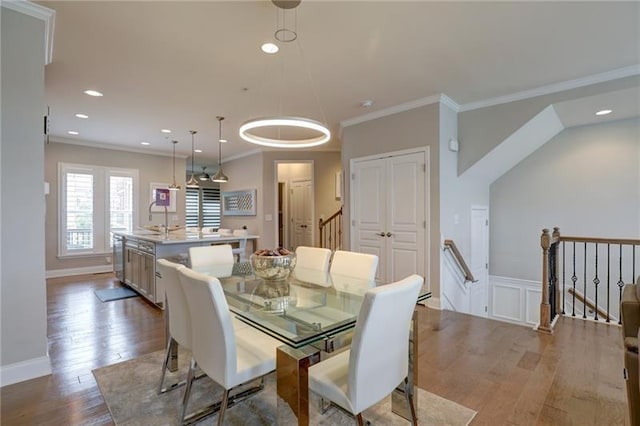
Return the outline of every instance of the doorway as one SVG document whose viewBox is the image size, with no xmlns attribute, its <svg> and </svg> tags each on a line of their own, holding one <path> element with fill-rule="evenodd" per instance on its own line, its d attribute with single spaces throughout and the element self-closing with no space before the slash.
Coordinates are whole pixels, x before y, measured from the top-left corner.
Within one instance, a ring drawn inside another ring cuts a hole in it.
<svg viewBox="0 0 640 426">
<path fill-rule="evenodd" d="M 314 200 L 314 174 L 313 161 L 277 161 L 275 163 L 276 172 L 277 198 L 275 203 L 276 209 L 275 213 L 277 245 L 294 250 L 299 245 L 314 246 L 315 205 Z"/>
<path fill-rule="evenodd" d="M 488 317 L 488 306 L 489 302 L 488 281 L 489 245 L 489 210 L 487 206 L 472 206 L 471 211 L 471 226 L 470 245 L 471 249 L 470 258 L 470 268 L 473 275 L 477 281 L 471 285 L 470 300 L 470 313 L 477 316 Z"/>
</svg>

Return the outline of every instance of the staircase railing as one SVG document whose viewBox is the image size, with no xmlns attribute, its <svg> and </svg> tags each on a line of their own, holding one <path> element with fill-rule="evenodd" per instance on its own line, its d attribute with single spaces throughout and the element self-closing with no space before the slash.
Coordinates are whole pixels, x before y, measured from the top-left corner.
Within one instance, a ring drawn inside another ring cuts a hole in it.
<svg viewBox="0 0 640 426">
<path fill-rule="evenodd" d="M 543 264 L 542 277 L 542 299 L 540 307 L 540 321 L 538 332 L 552 333 L 556 318 L 560 315 L 565 315 L 609 323 L 617 317 L 620 324 L 619 306 L 624 284 L 634 282 L 640 269 L 640 256 L 636 256 L 636 252 L 640 245 L 640 239 L 632 239 L 562 236 L 557 226 L 551 234 L 548 229 L 543 229 L 541 239 Z M 582 315 L 576 313 L 581 307 Z"/>
<path fill-rule="evenodd" d="M 474 282 L 478 281 L 474 277 L 470 269 L 464 259 L 461 253 L 458 249 L 453 240 L 447 239 L 444 242 L 444 246 L 445 250 L 449 249 L 458 266 L 462 272 L 465 278 L 465 281 Z"/>
<path fill-rule="evenodd" d="M 320 219 L 319 224 L 319 236 L 320 242 L 319 246 L 323 248 L 328 248 L 333 251 L 338 250 L 342 248 L 342 224 L 343 208 L 341 205 L 340 209 L 325 220 Z"/>
</svg>

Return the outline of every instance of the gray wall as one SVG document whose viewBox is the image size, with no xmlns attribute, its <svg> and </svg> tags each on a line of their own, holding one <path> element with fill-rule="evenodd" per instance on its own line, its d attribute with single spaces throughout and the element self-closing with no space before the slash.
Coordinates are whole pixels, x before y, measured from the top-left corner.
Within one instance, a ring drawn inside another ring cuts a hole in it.
<svg viewBox="0 0 640 426">
<path fill-rule="evenodd" d="M 439 256 L 434 255 L 439 252 L 440 230 L 440 169 L 439 158 L 440 154 L 439 123 L 439 104 L 432 104 L 426 106 L 395 114 L 359 124 L 347 127 L 343 130 L 342 141 L 342 165 L 345 172 L 344 197 L 345 211 L 344 221 L 345 227 L 345 248 L 350 248 L 350 216 L 349 207 L 350 193 L 349 182 L 351 173 L 349 163 L 351 159 L 417 147 L 429 147 L 430 165 L 430 208 L 428 220 L 430 221 L 430 238 L 429 247 L 432 259 L 426 259 L 426 264 L 429 265 L 430 275 L 427 279 L 430 284 L 434 297 L 439 297 L 440 289 L 440 279 Z"/>
<path fill-rule="evenodd" d="M 536 151 L 491 185 L 491 227 L 490 270 L 492 275 L 540 281 L 540 266 L 541 252 L 539 240 L 542 229 L 559 226 L 563 235 L 621 238 L 640 238 L 640 120 L 636 118 L 567 129 Z"/>
<path fill-rule="evenodd" d="M 45 180 L 50 183 L 50 193 L 47 197 L 46 204 L 46 271 L 62 269 L 108 265 L 106 255 L 58 259 L 58 163 L 61 162 L 134 169 L 138 170 L 138 215 L 136 219 L 138 227 L 151 223 L 158 224 L 164 223 L 163 213 L 154 213 L 151 222 L 148 219 L 148 206 L 150 202 L 150 183 L 171 183 L 173 179 L 172 170 L 172 157 L 91 147 L 87 146 L 52 142 L 45 147 Z M 177 209 L 176 213 L 169 213 L 169 225 L 179 224 L 184 226 L 185 197 L 184 193 L 185 183 L 185 159 L 176 159 L 176 175 L 177 183 L 184 189 L 178 192 Z"/>
<path fill-rule="evenodd" d="M 1 339 L 0 350 L 2 367 L 19 362 L 38 359 L 47 356 L 47 338 L 44 231 L 45 198 L 44 193 L 44 155 L 42 123 L 44 112 L 44 22 L 2 7 L 1 12 L 1 145 L 0 149 L 1 223 L 1 291 Z"/>
<path fill-rule="evenodd" d="M 632 87 L 640 86 L 640 75 L 625 78 L 573 89 L 483 108 L 460 112 L 458 116 L 460 149 L 458 163 L 458 172 L 461 174 L 541 111 L 549 105 L 565 101 Z"/>
<path fill-rule="evenodd" d="M 457 114 L 442 103 L 440 109 L 440 231 L 443 239 L 452 239 L 460 250 L 466 262 L 470 262 L 471 211 L 471 207 L 476 205 L 489 207 L 489 184 L 480 180 L 458 175 L 458 152 L 449 151 L 449 139 L 457 139 L 458 124 Z"/>
</svg>

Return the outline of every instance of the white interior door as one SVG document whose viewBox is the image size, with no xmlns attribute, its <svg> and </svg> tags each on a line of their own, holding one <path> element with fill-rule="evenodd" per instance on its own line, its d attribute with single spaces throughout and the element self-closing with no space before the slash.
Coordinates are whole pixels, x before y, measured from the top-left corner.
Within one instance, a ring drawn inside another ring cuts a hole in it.
<svg viewBox="0 0 640 426">
<path fill-rule="evenodd" d="M 470 268 L 473 275 L 477 282 L 470 283 L 470 313 L 477 316 L 488 317 L 488 267 L 489 257 L 488 208 L 485 206 L 473 206 L 471 212 L 471 228 L 470 245 L 471 249 L 470 258 Z"/>
<path fill-rule="evenodd" d="M 388 246 L 388 260 L 386 278 L 389 282 L 394 282 L 415 273 L 425 276 L 425 258 L 424 254 L 426 226 L 425 211 L 425 177 L 426 169 L 424 152 L 410 154 L 391 157 L 387 161 L 388 178 L 387 215 L 386 242 Z"/>
<path fill-rule="evenodd" d="M 386 276 L 386 242 L 385 238 L 386 228 L 386 165 L 385 158 L 355 162 L 352 171 L 351 194 L 353 201 L 352 206 L 353 231 L 352 235 L 354 243 L 353 250 L 359 252 L 375 254 L 379 257 L 379 261 L 376 279 L 381 282 Z"/>
<path fill-rule="evenodd" d="M 293 235 L 292 248 L 294 249 L 299 246 L 313 246 L 313 186 L 311 180 L 301 180 L 299 181 L 292 181 L 291 186 L 291 195 L 290 199 L 291 211 L 291 222 L 293 226 Z"/>
<path fill-rule="evenodd" d="M 351 195 L 352 199 L 352 250 L 360 252 L 376 254 L 379 258 L 379 262 L 376 281 L 386 283 L 395 281 L 414 273 L 426 275 L 426 244 L 426 155 L 424 151 L 411 153 L 394 155 L 390 154 L 384 158 L 353 160 L 352 165 Z"/>
</svg>

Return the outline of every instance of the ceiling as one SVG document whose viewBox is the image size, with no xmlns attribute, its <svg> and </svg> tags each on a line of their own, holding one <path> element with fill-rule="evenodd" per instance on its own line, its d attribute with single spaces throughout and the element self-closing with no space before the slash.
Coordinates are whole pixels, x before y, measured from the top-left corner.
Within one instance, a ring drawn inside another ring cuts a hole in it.
<svg viewBox="0 0 640 426">
<path fill-rule="evenodd" d="M 304 116 L 328 123 L 334 136 L 330 143 L 317 149 L 339 149 L 339 123 L 372 112 L 441 93 L 464 105 L 640 64 L 640 2 L 344 2 L 303 0 L 299 7 L 286 15 L 288 23 L 296 13 L 298 41 L 279 44 L 280 52 L 270 56 L 259 50 L 262 43 L 274 40 L 278 10 L 270 1 L 188 2 L 45 1 L 39 3 L 56 11 L 53 60 L 46 68 L 46 98 L 51 110 L 50 134 L 54 139 L 120 146 L 170 154 L 172 138 L 178 140 L 177 153 L 187 156 L 191 150 L 190 128 L 198 131 L 195 146 L 205 152 L 196 155 L 197 164 L 217 163 L 218 115 L 225 116 L 222 132 L 229 142 L 223 146 L 223 157 L 236 156 L 258 148 L 237 137 L 238 127 L 249 118 L 278 115 Z M 85 89 L 97 89 L 105 95 L 97 98 L 82 94 Z M 369 109 L 360 105 L 365 99 L 374 101 Z M 75 118 L 76 113 L 88 114 L 88 119 Z M 70 129 L 80 133 L 76 137 L 66 134 Z M 159 130 L 172 129 L 169 137 Z"/>
</svg>

